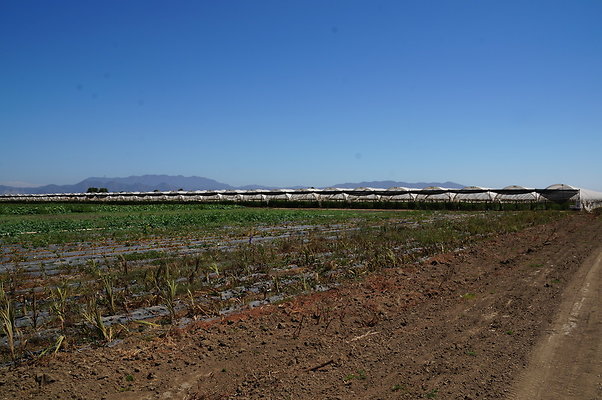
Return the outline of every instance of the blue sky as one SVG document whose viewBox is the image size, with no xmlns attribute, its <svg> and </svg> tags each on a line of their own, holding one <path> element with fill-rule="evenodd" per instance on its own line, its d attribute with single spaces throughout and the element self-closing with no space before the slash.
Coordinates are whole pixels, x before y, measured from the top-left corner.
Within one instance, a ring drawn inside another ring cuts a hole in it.
<svg viewBox="0 0 602 400">
<path fill-rule="evenodd" d="M 252 184 L 321 186 L 366 180 L 447 181 L 493 187 L 515 184 L 537 188 L 560 182 L 602 191 L 602 1 L 398 1 L 245 1 L 60 1 L 2 0 L 0 8 L 0 184 L 71 184 L 91 176 L 111 177 L 147 174 L 200 175 L 234 185 Z"/>
</svg>

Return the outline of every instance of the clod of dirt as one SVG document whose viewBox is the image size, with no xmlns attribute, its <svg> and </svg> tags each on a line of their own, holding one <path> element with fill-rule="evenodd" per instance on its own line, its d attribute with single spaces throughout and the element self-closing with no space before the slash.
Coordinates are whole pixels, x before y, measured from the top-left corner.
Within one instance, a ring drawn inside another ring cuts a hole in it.
<svg viewBox="0 0 602 400">
<path fill-rule="evenodd" d="M 36 382 L 40 387 L 53 383 L 57 381 L 57 379 L 53 377 L 53 376 L 46 373 L 38 373 L 40 374 L 36 374 L 34 378 Z"/>
</svg>

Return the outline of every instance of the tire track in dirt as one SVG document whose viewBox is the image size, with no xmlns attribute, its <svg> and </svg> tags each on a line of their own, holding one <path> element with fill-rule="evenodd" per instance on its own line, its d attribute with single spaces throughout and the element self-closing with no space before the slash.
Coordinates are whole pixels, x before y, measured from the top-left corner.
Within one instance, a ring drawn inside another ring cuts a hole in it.
<svg viewBox="0 0 602 400">
<path fill-rule="evenodd" d="M 593 400 L 602 398 L 602 314 L 599 309 L 602 290 L 602 247 L 598 247 L 582 265 L 564 292 L 559 312 L 550 329 L 539 341 L 530 359 L 528 367 L 515 384 L 509 399 L 515 400 L 530 399 L 544 399 L 548 400 L 563 399 Z"/>
</svg>

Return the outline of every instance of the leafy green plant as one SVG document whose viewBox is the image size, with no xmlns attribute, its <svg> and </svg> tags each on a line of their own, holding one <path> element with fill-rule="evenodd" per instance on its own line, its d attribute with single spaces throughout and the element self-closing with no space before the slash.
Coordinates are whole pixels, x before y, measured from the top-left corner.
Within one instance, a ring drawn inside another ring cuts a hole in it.
<svg viewBox="0 0 602 400">
<path fill-rule="evenodd" d="M 175 301 L 177 290 L 177 284 L 175 280 L 169 280 L 165 282 L 165 286 L 163 290 L 162 296 L 165 302 L 168 309 L 170 318 L 170 323 L 174 323 L 176 320 Z"/>
<path fill-rule="evenodd" d="M 51 310 L 56 316 L 60 322 L 61 330 L 65 330 L 65 325 L 67 313 L 67 309 L 68 291 L 67 286 L 63 287 L 64 288 L 58 287 L 51 291 L 51 297 L 52 301 L 51 306 Z"/>
<path fill-rule="evenodd" d="M 106 297 L 108 307 L 111 314 L 115 314 L 116 310 L 115 301 L 115 296 L 112 279 L 110 275 L 103 275 L 102 280 L 103 286 Z"/>
<path fill-rule="evenodd" d="M 406 390 L 405 385 L 401 384 L 396 384 L 391 387 L 391 391 L 396 392 L 400 391 L 404 391 Z"/>
<path fill-rule="evenodd" d="M 88 259 L 86 263 L 85 271 L 93 277 L 96 278 L 102 275 L 101 274 L 101 273 L 99 264 L 97 263 L 95 259 Z"/>
<path fill-rule="evenodd" d="M 216 275 L 216 277 L 219 277 L 220 273 L 219 265 L 215 262 L 212 262 L 209 267 L 210 271 Z"/>
<path fill-rule="evenodd" d="M 346 383 L 356 379 L 359 380 L 365 380 L 367 377 L 365 370 L 361 369 L 357 371 L 356 374 L 349 374 L 343 379 Z"/>
<path fill-rule="evenodd" d="M 38 356 L 38 358 L 41 358 L 47 354 L 51 351 L 55 354 L 58 352 L 63 343 L 65 339 L 65 335 L 59 335 L 56 340 L 55 343 L 43 350 Z"/>
<path fill-rule="evenodd" d="M 272 278 L 273 286 L 275 293 L 280 294 L 282 289 L 280 281 L 280 279 L 277 275 Z"/>
<path fill-rule="evenodd" d="M 84 319 L 96 332 L 100 338 L 108 342 L 113 341 L 114 337 L 114 333 L 112 327 L 108 326 L 104 323 L 100 309 L 98 306 L 96 298 L 92 297 L 88 302 L 86 309 L 81 313 Z"/>
</svg>

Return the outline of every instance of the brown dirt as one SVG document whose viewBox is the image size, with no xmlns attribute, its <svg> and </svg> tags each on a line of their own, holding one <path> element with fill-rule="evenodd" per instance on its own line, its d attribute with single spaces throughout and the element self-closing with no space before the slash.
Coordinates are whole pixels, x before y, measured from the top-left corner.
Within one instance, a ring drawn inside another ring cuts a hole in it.
<svg viewBox="0 0 602 400">
<path fill-rule="evenodd" d="M 567 400 L 571 399 L 588 400 L 602 399 L 602 314 L 599 307 L 602 293 L 602 246 L 588 258 L 574 276 L 563 294 L 558 314 L 548 330 L 544 334 L 532 354 L 527 368 L 516 383 L 510 398 L 515 400 L 526 399 Z"/>
<path fill-rule="evenodd" d="M 457 399 L 538 398 L 533 383 L 553 379 L 571 380 L 569 395 L 562 395 L 563 385 L 556 385 L 559 394 L 554 398 L 601 398 L 600 381 L 600 313 L 596 310 L 600 291 L 599 245 L 602 234 L 602 220 L 594 215 L 574 214 L 560 222 L 532 228 L 516 234 L 500 235 L 460 252 L 439 255 L 420 264 L 385 270 L 328 292 L 300 297 L 290 302 L 237 314 L 221 321 L 190 326 L 184 330 L 174 329 L 158 338 L 145 339 L 144 334 L 135 335 L 115 347 L 63 352 L 32 364 L 0 370 L 0 398 L 73 399 L 199 399 L 245 398 L 252 399 L 413 399 L 420 398 Z M 579 366 L 566 375 L 535 372 L 548 365 L 577 359 Z M 541 352 L 550 340 L 553 350 Z M 570 335 L 557 333 L 569 328 Z M 590 332 L 584 336 L 576 336 L 581 331 Z M 577 390 L 587 385 L 587 392 Z"/>
</svg>

